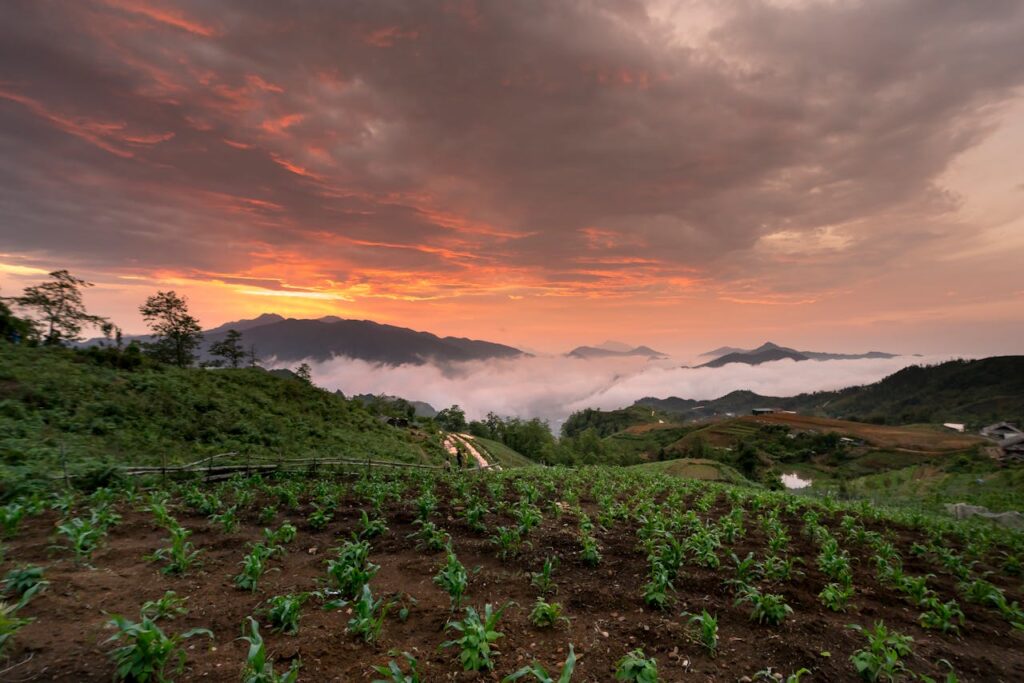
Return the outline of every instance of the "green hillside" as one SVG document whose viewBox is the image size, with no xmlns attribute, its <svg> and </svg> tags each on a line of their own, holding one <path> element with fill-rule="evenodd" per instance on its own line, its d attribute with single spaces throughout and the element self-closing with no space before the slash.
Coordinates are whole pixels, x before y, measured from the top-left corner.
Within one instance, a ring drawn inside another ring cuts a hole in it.
<svg viewBox="0 0 1024 683">
<path fill-rule="evenodd" d="M 1024 422 L 1024 356 L 1003 356 L 974 360 L 955 360 L 931 366 L 909 366 L 873 384 L 833 391 L 782 397 L 763 396 L 749 391 L 736 391 L 714 400 L 704 401 L 674 397 L 640 399 L 634 406 L 667 413 L 688 421 L 727 414 L 746 414 L 757 407 L 772 407 L 809 414 L 883 424 L 962 422 L 974 428 L 1000 420 Z"/>
<path fill-rule="evenodd" d="M 511 448 L 497 441 L 476 436 L 470 437 L 483 456 L 492 464 L 496 463 L 504 469 L 537 465 L 533 461 Z"/>
<path fill-rule="evenodd" d="M 298 380 L 277 376 L 257 368 L 229 370 L 182 369 L 144 362 L 134 369 L 112 368 L 103 355 L 60 348 L 31 348 L 0 343 L 0 461 L 6 478 L 58 468 L 63 450 L 72 470 L 87 465 L 180 463 L 227 451 L 278 457 L 349 456 L 418 461 L 444 457 L 436 440 L 416 431 L 393 428 L 373 417 L 359 404 Z"/>
<path fill-rule="evenodd" d="M 716 481 L 734 484 L 752 484 L 733 468 L 721 462 L 709 459 L 691 458 L 678 458 L 670 460 L 635 465 L 632 469 L 642 470 L 650 473 L 665 474 L 681 478 L 708 481 Z"/>
</svg>

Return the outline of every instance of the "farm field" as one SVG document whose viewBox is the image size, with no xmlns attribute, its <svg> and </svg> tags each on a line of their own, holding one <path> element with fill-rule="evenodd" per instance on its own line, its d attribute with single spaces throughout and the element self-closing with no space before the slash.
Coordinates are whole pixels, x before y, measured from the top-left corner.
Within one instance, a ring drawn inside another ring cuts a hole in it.
<svg viewBox="0 0 1024 683">
<path fill-rule="evenodd" d="M 184 670 L 176 675 L 172 659 L 165 672 L 173 680 L 240 681 L 245 669 L 253 616 L 279 675 L 295 663 L 300 681 L 499 680 L 538 660 L 555 679 L 572 646 L 576 659 L 572 681 L 614 681 L 616 672 L 656 665 L 659 680 L 732 680 L 770 670 L 787 676 L 805 668 L 804 681 L 912 679 L 911 672 L 944 680 L 951 667 L 960 681 L 1024 681 L 1024 613 L 1020 609 L 1024 536 L 907 513 L 892 518 L 875 506 L 848 508 L 835 503 L 619 468 L 526 468 L 499 472 L 339 473 L 319 478 L 238 477 L 221 483 L 184 482 L 143 492 L 100 489 L 93 494 L 27 498 L 0 508 L 4 558 L 0 568 L 9 604 L 24 603 L 8 614 L 29 620 L 3 641 L 3 680 L 109 681 L 114 675 L 113 648 L 132 645 L 132 625 L 122 623 L 122 639 L 110 644 L 112 614 L 172 636 L 197 627 L 211 630 L 183 641 Z M 493 650 L 445 643 L 478 632 L 467 607 L 485 617 L 488 605 L 501 612 L 490 626 Z M 139 622 L 143 603 L 159 600 L 170 589 L 188 612 Z M 419 679 L 375 673 L 392 662 L 410 675 L 404 651 L 416 659 Z M 873 631 L 880 621 L 890 634 L 870 639 L 849 624 Z"/>
<path fill-rule="evenodd" d="M 844 436 L 861 439 L 879 448 L 903 449 L 927 452 L 950 452 L 966 450 L 976 445 L 989 443 L 980 437 L 967 434 L 962 434 L 934 425 L 912 425 L 900 426 L 880 425 L 787 413 L 775 413 L 766 415 L 739 417 L 740 421 L 755 424 L 775 424 L 788 426 L 794 429 L 813 430 L 820 432 L 836 432 Z"/>
</svg>

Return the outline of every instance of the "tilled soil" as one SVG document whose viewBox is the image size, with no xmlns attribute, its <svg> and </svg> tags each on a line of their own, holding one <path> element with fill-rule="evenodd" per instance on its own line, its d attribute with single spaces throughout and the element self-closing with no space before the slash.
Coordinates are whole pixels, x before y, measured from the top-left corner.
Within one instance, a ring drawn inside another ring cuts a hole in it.
<svg viewBox="0 0 1024 683">
<path fill-rule="evenodd" d="M 763 589 L 783 594 L 795 612 L 779 627 L 751 623 L 747 604 L 735 605 L 733 589 L 723 582 L 734 575 L 727 551 L 765 557 L 765 537 L 749 512 L 746 537 L 724 552 L 720 571 L 684 565 L 673 608 L 662 612 L 645 607 L 641 598 L 648 563 L 637 541 L 635 524 L 622 522 L 610 530 L 595 529 L 603 559 L 595 569 L 580 562 L 576 520 L 570 513 L 556 518 L 546 505 L 543 524 L 529 534 L 530 545 L 515 560 L 498 560 L 486 534 L 471 531 L 455 510 L 443 502 L 434 520 L 451 534 L 455 552 L 472 573 L 466 605 L 514 603 L 501 618 L 496 671 L 485 674 L 461 672 L 456 648 L 440 649 L 449 615 L 448 596 L 431 581 L 445 556 L 415 549 L 412 503 L 404 502 L 387 509 L 389 532 L 372 541 L 371 561 L 382 567 L 370 583 L 375 596 L 403 594 L 410 613 L 403 623 L 396 608 L 388 616 L 380 642 L 368 645 L 345 634 L 346 613 L 321 611 L 314 599 L 304 605 L 299 633 L 293 637 L 261 629 L 280 671 L 296 657 L 302 662 L 300 681 L 368 681 L 377 678 L 370 667 L 388 663 L 390 650 L 415 654 L 424 681 L 498 680 L 536 658 L 556 676 L 571 642 L 579 659 L 573 681 L 613 681 L 616 661 L 637 646 L 656 658 L 663 681 L 733 681 L 768 668 L 786 674 L 805 667 L 812 672 L 803 681 L 856 681 L 849 656 L 866 642 L 846 626 L 883 620 L 889 628 L 914 637 L 914 654 L 905 661 L 911 670 L 940 678 L 939 659 L 948 660 L 962 681 L 1024 681 L 1024 637 L 992 610 L 967 603 L 955 590 L 955 580 L 935 565 L 909 554 L 910 543 L 923 540 L 916 532 L 901 529 L 898 543 L 908 574 L 936 573 L 930 584 L 944 601 L 955 597 L 968 616 L 960 636 L 924 630 L 916 624 L 919 611 L 893 590 L 879 584 L 863 549 L 844 543 L 856 561 L 854 607 L 844 615 L 825 610 L 816 595 L 828 581 L 816 568 L 817 548 L 800 533 L 802 521 L 783 515 L 792 539 L 788 554 L 802 558 L 804 575 L 784 584 L 766 585 Z M 74 564 L 67 551 L 53 550 L 55 512 L 26 520 L 17 537 L 5 544 L 6 556 L 0 572 L 25 563 L 45 565 L 50 586 L 21 612 L 36 619 L 20 631 L 0 668 L 0 681 L 110 681 L 113 671 L 108 614 L 120 614 L 135 620 L 142 602 L 159 598 L 169 588 L 188 598 L 189 615 L 161 623 L 170 633 L 197 626 L 212 629 L 216 638 L 187 640 L 187 665 L 175 680 L 239 681 L 248 645 L 239 639 L 247 616 L 256 614 L 268 596 L 317 590 L 332 550 L 357 528 L 361 507 L 350 499 L 343 502 L 326 530 L 312 531 L 304 522 L 309 507 L 278 516 L 273 527 L 290 518 L 300 532 L 254 593 L 240 591 L 232 585 L 248 543 L 262 539 L 255 513 L 247 513 L 237 533 L 226 534 L 202 517 L 177 509 L 176 519 L 195 532 L 191 539 L 202 552 L 202 566 L 183 577 L 168 577 L 144 557 L 165 544 L 166 532 L 155 525 L 152 515 L 122 507 L 123 521 L 113 528 L 89 568 Z M 558 589 L 552 600 L 561 602 L 571 623 L 542 631 L 531 624 L 527 616 L 537 595 L 528 578 L 550 554 L 562 558 L 554 576 Z M 721 644 L 716 657 L 709 656 L 690 635 L 683 612 L 698 613 L 703 609 L 718 616 Z M 1022 600 L 1020 583 L 994 573 L 989 579 L 1006 591 L 1010 600 Z M 486 520 L 490 529 L 512 521 L 493 513 Z M 706 517 L 715 518 L 729 510 L 721 499 Z M 978 565 L 976 574 L 995 568 Z M 841 537 L 835 520 L 827 523 Z"/>
</svg>

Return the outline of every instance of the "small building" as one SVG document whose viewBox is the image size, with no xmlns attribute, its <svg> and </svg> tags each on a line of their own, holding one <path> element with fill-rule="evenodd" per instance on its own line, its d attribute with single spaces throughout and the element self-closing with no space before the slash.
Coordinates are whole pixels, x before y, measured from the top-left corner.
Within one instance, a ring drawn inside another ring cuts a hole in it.
<svg viewBox="0 0 1024 683">
<path fill-rule="evenodd" d="M 985 437 L 999 441 L 1001 441 L 1009 437 L 1022 435 L 1024 432 L 1016 427 L 1006 422 L 1000 422 L 985 427 L 980 430 L 980 434 Z"/>
<path fill-rule="evenodd" d="M 965 424 L 961 423 L 944 423 L 943 426 L 954 431 L 962 433 L 965 431 Z"/>
<path fill-rule="evenodd" d="M 756 416 L 761 415 L 767 415 L 775 413 L 775 409 L 771 408 L 753 408 L 752 411 L 752 415 Z"/>
<path fill-rule="evenodd" d="M 1024 462 L 1024 434 L 1018 434 L 1005 438 L 999 442 L 999 446 L 1001 453 L 1000 460 L 1003 462 Z"/>
</svg>

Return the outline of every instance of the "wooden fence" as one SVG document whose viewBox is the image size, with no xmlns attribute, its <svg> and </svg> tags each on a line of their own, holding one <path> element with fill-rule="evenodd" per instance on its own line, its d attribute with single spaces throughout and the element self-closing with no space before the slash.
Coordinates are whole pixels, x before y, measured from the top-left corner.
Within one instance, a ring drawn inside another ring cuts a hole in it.
<svg viewBox="0 0 1024 683">
<path fill-rule="evenodd" d="M 339 466 L 348 467 L 365 467 L 367 471 L 375 467 L 403 468 L 429 470 L 445 470 L 445 466 L 382 460 L 370 458 L 326 457 L 290 458 L 255 455 L 241 455 L 235 452 L 229 452 L 209 456 L 193 462 L 179 465 L 120 466 L 116 468 L 121 474 L 131 477 L 157 475 L 163 477 L 170 475 L 191 474 L 203 475 L 206 480 L 215 480 L 224 478 L 240 473 L 247 474 L 261 472 L 290 471 L 315 471 L 321 467 Z M 488 468 L 476 468 L 465 471 L 480 471 Z M 64 474 L 65 480 L 69 476 Z"/>
</svg>

